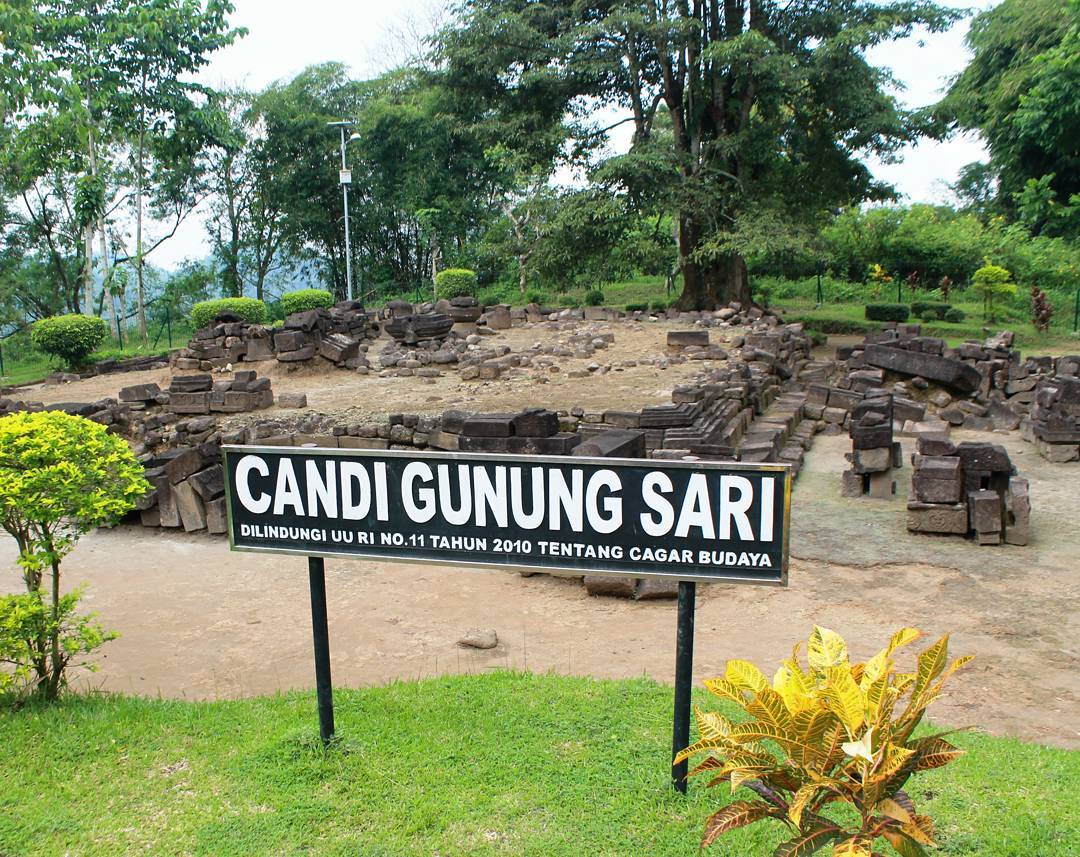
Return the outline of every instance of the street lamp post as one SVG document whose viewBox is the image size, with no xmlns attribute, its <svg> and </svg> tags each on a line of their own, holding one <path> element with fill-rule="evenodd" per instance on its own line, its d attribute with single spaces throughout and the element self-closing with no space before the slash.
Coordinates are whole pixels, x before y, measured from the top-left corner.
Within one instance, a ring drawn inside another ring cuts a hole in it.
<svg viewBox="0 0 1080 857">
<path fill-rule="evenodd" d="M 353 285 L 350 234 L 348 188 L 351 183 L 351 171 L 347 168 L 346 159 L 346 148 L 348 143 L 360 138 L 358 134 L 353 134 L 346 140 L 346 129 L 353 126 L 353 122 L 345 120 L 345 121 L 327 123 L 331 127 L 337 127 L 340 131 L 340 142 L 341 164 L 339 179 L 343 193 L 345 240 L 346 280 L 347 295 L 349 299 L 356 299 Z M 361 293 L 360 300 L 361 306 L 363 306 L 363 296 Z"/>
</svg>

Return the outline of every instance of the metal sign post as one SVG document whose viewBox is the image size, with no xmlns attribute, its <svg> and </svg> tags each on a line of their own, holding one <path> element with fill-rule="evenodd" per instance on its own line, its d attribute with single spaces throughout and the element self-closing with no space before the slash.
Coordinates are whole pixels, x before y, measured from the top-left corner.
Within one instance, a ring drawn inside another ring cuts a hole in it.
<svg viewBox="0 0 1080 857">
<path fill-rule="evenodd" d="M 324 745 L 329 745 L 335 734 L 332 685 L 330 662 L 324 559 L 320 557 L 308 557 L 309 580 L 316 679 L 316 690 L 321 739 Z"/>
<path fill-rule="evenodd" d="M 689 745 L 696 581 L 711 581 L 787 585 L 791 474 L 787 465 L 668 461 L 554 456 L 273 447 L 230 446 L 223 449 L 230 547 L 234 550 L 307 556 L 308 560 L 320 735 L 327 745 L 335 736 L 324 561 L 329 556 L 490 568 L 668 578 L 679 581 L 672 756 Z M 674 788 L 686 792 L 686 762 L 672 767 Z"/>
<path fill-rule="evenodd" d="M 689 745 L 694 637 L 694 624 L 696 603 L 696 581 L 680 581 L 678 588 L 678 606 L 672 752 L 672 778 L 674 787 L 684 795 L 687 791 L 688 761 L 675 762 L 676 755 Z"/>
</svg>

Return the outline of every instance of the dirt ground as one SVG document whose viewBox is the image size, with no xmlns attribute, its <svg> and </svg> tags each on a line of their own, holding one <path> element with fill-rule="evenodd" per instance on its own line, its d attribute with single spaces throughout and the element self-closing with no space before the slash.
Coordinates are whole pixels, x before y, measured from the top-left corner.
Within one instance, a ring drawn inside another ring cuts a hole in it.
<svg viewBox="0 0 1080 857">
<path fill-rule="evenodd" d="M 484 382 L 462 382 L 454 370 L 437 379 L 380 378 L 376 373 L 361 375 L 352 372 L 328 370 L 322 360 L 311 366 L 290 366 L 272 361 L 243 365 L 271 378 L 274 392 L 306 392 L 310 411 L 361 415 L 373 422 L 389 413 L 433 414 L 452 409 L 494 412 L 511 411 L 542 403 L 563 408 L 579 406 L 591 411 L 613 408 L 638 409 L 646 405 L 669 403 L 672 389 L 702 371 L 702 363 L 692 360 L 663 369 L 650 365 L 628 365 L 646 358 L 664 358 L 664 338 L 668 330 L 686 328 L 669 322 L 611 325 L 597 322 L 593 329 L 615 333 L 615 343 L 585 359 L 555 357 L 561 371 L 557 373 L 528 369 L 523 377 Z M 98 377 L 70 384 L 27 386 L 10 395 L 14 398 L 50 403 L 95 400 L 115 395 L 121 386 L 152 382 L 167 388 L 171 372 L 167 369 Z M 515 328 L 483 339 L 484 346 L 509 345 L 514 352 L 524 351 L 539 341 L 548 342 L 571 334 L 535 328 Z M 569 370 L 582 369 L 593 363 L 612 368 L 602 377 L 569 378 Z M 245 418 L 262 419 L 298 413 L 274 407 Z M 713 330 L 712 343 L 723 346 L 738 331 Z M 370 350 L 373 363 L 385 340 L 377 340 Z"/>
<path fill-rule="evenodd" d="M 695 680 L 719 674 L 728 658 L 751 659 L 769 673 L 815 622 L 844 632 L 856 656 L 869 657 L 898 626 L 913 625 L 934 636 L 950 632 L 955 653 L 977 655 L 934 709 L 935 721 L 1067 747 L 1080 747 L 1079 588 L 1076 571 L 1080 532 L 1073 522 L 1080 497 L 1080 465 L 1049 465 L 1015 434 L 991 436 L 1007 446 L 1021 473 L 1031 481 L 1033 539 L 1029 547 L 978 547 L 962 540 L 909 535 L 903 527 L 909 469 L 898 474 L 899 496 L 891 501 L 841 499 L 839 484 L 847 437 L 818 437 L 793 494 L 790 585 L 784 589 L 714 584 L 699 587 Z M 355 687 L 453 672 L 509 668 L 615 677 L 647 675 L 669 683 L 674 675 L 675 605 L 671 602 L 634 602 L 589 597 L 577 581 L 544 576 L 369 562 L 327 560 L 334 684 Z M 122 635 L 101 652 L 101 671 L 84 679 L 91 685 L 122 692 L 202 699 L 266 693 L 313 685 L 306 566 L 301 558 L 229 553 L 226 543 L 202 536 L 123 527 L 86 536 L 67 565 L 67 584 L 88 583 L 85 604 Z M 673 386 L 699 369 L 692 363 L 664 370 L 637 366 L 596 379 L 558 379 L 544 386 L 515 381 L 468 385 L 448 377 L 432 385 L 339 374 L 315 378 L 274 372 L 274 389 L 307 391 L 313 409 L 361 408 L 366 412 L 442 410 L 453 406 L 505 411 L 525 404 L 626 408 L 666 399 Z M 612 363 L 661 353 L 663 325 L 631 331 L 615 326 L 616 344 L 595 360 Z M 138 373 L 35 392 L 48 401 L 81 400 L 113 394 L 120 385 L 143 380 L 167 381 L 167 373 Z M 486 653 L 457 646 L 455 641 L 472 627 L 494 628 L 501 643 Z M 13 544 L 1 542 L 0 561 L 13 570 L 4 585 L 15 585 Z M 536 331 L 512 331 L 519 347 L 537 339 Z"/>
</svg>

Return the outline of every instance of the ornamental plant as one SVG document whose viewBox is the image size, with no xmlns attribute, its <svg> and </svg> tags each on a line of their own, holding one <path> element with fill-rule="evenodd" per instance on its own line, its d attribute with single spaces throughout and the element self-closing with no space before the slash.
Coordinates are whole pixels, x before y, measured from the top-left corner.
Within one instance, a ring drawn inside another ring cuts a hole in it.
<svg viewBox="0 0 1080 857">
<path fill-rule="evenodd" d="M 972 279 L 972 289 L 983 298 L 984 320 L 994 321 L 994 302 L 996 298 L 1005 297 L 1016 293 L 1016 286 L 1011 281 L 1013 276 L 1007 269 L 993 264 L 987 259 L 986 264 L 975 272 Z"/>
<path fill-rule="evenodd" d="M 70 314 L 45 318 L 35 322 L 31 330 L 31 339 L 34 345 L 49 355 L 59 358 L 70 368 L 78 368 L 85 364 L 86 360 L 98 347 L 104 339 L 107 333 L 106 323 L 102 318 L 78 314 Z"/>
<path fill-rule="evenodd" d="M 774 819 L 787 826 L 790 837 L 774 851 L 774 857 L 805 857 L 831 845 L 833 857 L 875 857 L 877 844 L 883 837 L 901 857 L 917 857 L 936 842 L 932 819 L 919 813 L 904 786 L 913 774 L 943 766 L 963 753 L 943 738 L 946 733 L 914 737 L 927 707 L 938 697 L 946 680 L 972 658 L 964 657 L 948 663 L 948 635 L 918 654 L 913 672 L 899 672 L 894 663 L 894 653 L 922 636 L 918 630 L 904 627 L 893 635 L 888 645 L 866 663 L 850 663 L 847 643 L 833 631 L 815 626 L 807 646 L 808 670 L 799 663 L 800 643 L 777 671 L 771 684 L 755 666 L 743 660 L 728 661 L 724 677 L 705 681 L 706 688 L 717 697 L 735 702 L 751 719 L 737 724 L 716 711 L 695 711 L 702 739 L 678 754 L 677 762 L 706 751 L 709 755 L 690 772 L 710 775 L 709 787 L 730 783 L 733 794 L 742 786 L 756 794 L 757 800 L 735 800 L 707 820 L 700 847 L 708 847 L 724 833 L 763 819 Z"/>
<path fill-rule="evenodd" d="M 76 614 L 80 590 L 61 594 L 61 561 L 73 551 L 80 537 L 93 528 L 115 524 L 150 487 L 142 468 L 125 441 L 97 423 L 58 411 L 19 413 L 0 418 L 0 524 L 16 540 L 25 593 L 0 599 L 0 662 L 7 665 L 0 689 L 20 693 L 31 690 L 52 701 L 66 684 L 68 669 L 80 659 L 113 637 L 90 617 Z"/>
<path fill-rule="evenodd" d="M 1044 333 L 1048 330 L 1051 324 L 1054 312 L 1054 308 L 1047 294 L 1036 285 L 1032 285 L 1030 291 L 1032 307 L 1032 322 L 1037 331 Z"/>
<path fill-rule="evenodd" d="M 474 271 L 467 269 L 452 269 L 441 270 L 436 274 L 435 281 L 436 294 L 439 298 L 450 299 L 457 297 L 471 296 L 475 295 L 477 286 L 477 278 Z"/>
<path fill-rule="evenodd" d="M 334 305 L 333 295 L 328 291 L 320 289 L 305 289 L 282 294 L 280 300 L 282 311 L 285 316 L 298 312 L 302 312 L 320 308 L 328 308 Z"/>
<path fill-rule="evenodd" d="M 225 298 L 199 302 L 192 306 L 191 315 L 192 322 L 196 329 L 205 328 L 221 313 L 231 313 L 252 324 L 266 324 L 269 318 L 267 306 L 263 301 L 253 298 L 241 297 L 237 298 Z"/>
</svg>

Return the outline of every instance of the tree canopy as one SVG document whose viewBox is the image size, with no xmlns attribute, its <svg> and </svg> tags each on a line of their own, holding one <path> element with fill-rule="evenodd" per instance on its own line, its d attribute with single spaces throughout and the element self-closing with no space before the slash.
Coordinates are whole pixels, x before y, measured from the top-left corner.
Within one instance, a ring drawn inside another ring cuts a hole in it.
<svg viewBox="0 0 1080 857">
<path fill-rule="evenodd" d="M 967 40 L 974 58 L 953 83 L 938 109 L 941 116 L 956 127 L 979 131 L 987 141 L 991 156 L 990 166 L 999 184 L 998 204 L 1003 210 L 1012 212 L 1036 232 L 1075 236 L 1080 230 L 1080 2 L 1076 0 L 1007 0 L 974 18 Z"/>
<path fill-rule="evenodd" d="M 888 157 L 926 130 L 916 114 L 904 110 L 886 90 L 889 74 L 867 62 L 866 49 L 909 34 L 915 26 L 944 30 L 958 14 L 929 2 L 768 2 L 764 0 L 719 0 L 630 2 L 583 0 L 541 4 L 520 0 L 479 0 L 461 6 L 457 23 L 441 35 L 450 81 L 482 103 L 489 126 L 498 120 L 500 137 L 531 151 L 536 158 L 551 157 L 551 134 L 567 115 L 575 118 L 575 143 L 586 146 L 599 130 L 587 120 L 590 108 L 600 104 L 629 113 L 634 139 L 629 153 L 602 164 L 603 177 L 622 192 L 673 215 L 684 288 L 680 304 L 685 308 L 700 308 L 750 296 L 745 262 L 746 222 L 765 212 L 788 221 L 805 221 L 834 206 L 888 196 L 890 189 L 875 182 L 859 155 Z"/>
</svg>

